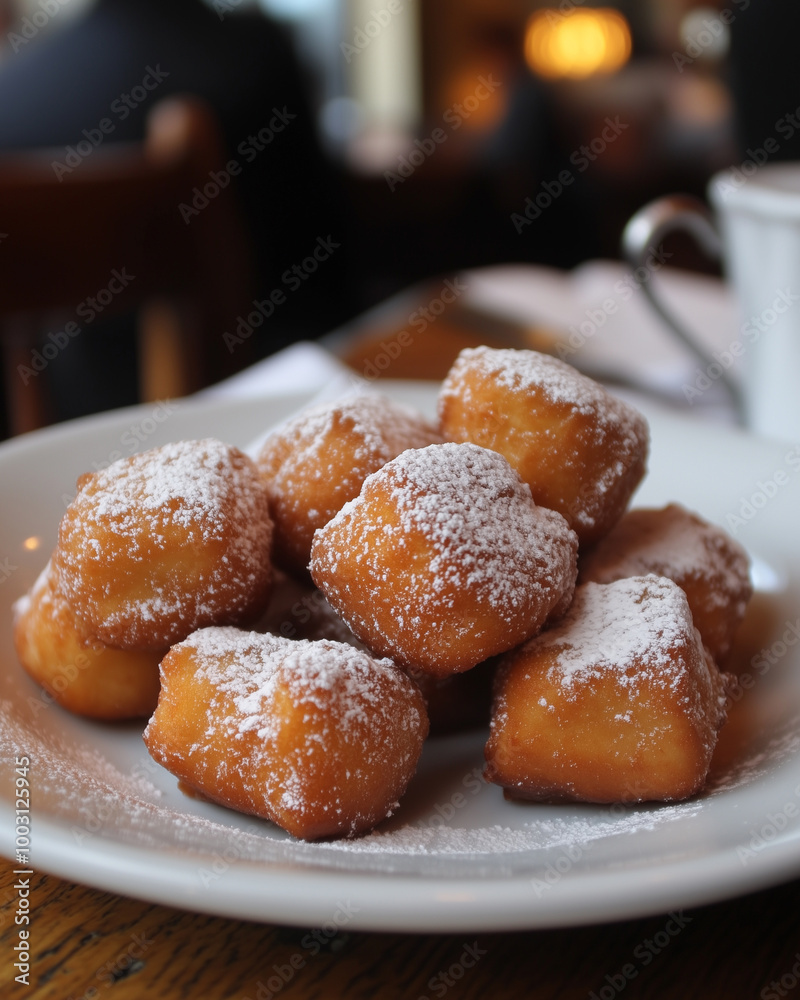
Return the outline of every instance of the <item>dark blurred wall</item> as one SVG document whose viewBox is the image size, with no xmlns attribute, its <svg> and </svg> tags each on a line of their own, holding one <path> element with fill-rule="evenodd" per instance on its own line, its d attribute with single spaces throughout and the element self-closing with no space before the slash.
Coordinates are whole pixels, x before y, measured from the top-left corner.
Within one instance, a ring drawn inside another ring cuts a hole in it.
<svg viewBox="0 0 800 1000">
<path fill-rule="evenodd" d="M 772 140 L 770 158 L 777 160 L 800 160 L 800 58 L 797 53 L 800 36 L 800 4 L 795 0 L 751 0 L 749 6 L 740 12 L 731 25 L 730 80 L 735 106 L 736 132 L 738 151 L 742 161 L 748 156 L 748 149 L 753 152 L 764 148 L 765 141 Z"/>
</svg>

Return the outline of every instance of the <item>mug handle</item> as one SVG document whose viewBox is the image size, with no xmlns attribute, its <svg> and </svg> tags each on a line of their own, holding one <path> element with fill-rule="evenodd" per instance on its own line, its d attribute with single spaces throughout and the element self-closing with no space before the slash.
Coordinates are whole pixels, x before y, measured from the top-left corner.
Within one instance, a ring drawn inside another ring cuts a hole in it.
<svg viewBox="0 0 800 1000">
<path fill-rule="evenodd" d="M 639 209 L 626 224 L 622 236 L 622 252 L 633 273 L 633 277 L 655 312 L 674 336 L 707 368 L 714 364 L 713 360 L 693 334 L 683 326 L 655 293 L 645 261 L 652 248 L 672 232 L 678 231 L 687 232 L 710 258 L 718 260 L 722 259 L 722 241 L 710 211 L 701 200 L 687 195 L 671 195 L 658 198 Z M 745 408 L 742 392 L 737 382 L 731 379 L 727 371 L 723 371 L 718 378 L 731 399 L 737 421 L 742 426 L 745 422 Z"/>
</svg>

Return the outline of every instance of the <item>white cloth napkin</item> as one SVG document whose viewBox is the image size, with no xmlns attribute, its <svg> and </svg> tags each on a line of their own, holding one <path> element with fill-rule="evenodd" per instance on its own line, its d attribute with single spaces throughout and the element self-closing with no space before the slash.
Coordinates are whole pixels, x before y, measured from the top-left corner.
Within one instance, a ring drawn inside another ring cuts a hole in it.
<svg viewBox="0 0 800 1000">
<path fill-rule="evenodd" d="M 314 342 L 300 341 L 260 361 L 241 372 L 201 391 L 198 396 L 205 398 L 259 398 L 272 395 L 290 394 L 300 391 L 319 392 L 345 381 L 356 382 L 358 377 L 329 351 Z"/>
</svg>

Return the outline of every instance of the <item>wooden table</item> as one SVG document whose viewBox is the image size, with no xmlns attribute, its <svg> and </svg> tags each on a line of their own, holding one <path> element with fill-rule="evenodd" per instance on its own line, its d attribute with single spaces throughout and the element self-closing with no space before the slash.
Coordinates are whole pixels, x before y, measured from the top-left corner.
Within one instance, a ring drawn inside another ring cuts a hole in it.
<svg viewBox="0 0 800 1000">
<path fill-rule="evenodd" d="M 623 992 L 625 997 L 748 1000 L 800 995 L 800 880 L 711 906 L 612 924 L 521 933 L 397 934 L 341 931 L 330 939 L 311 928 L 289 928 L 200 915 L 100 892 L 36 871 L 30 882 L 31 973 L 29 986 L 14 983 L 13 946 L 19 939 L 14 920 L 19 898 L 11 863 L 0 863 L 0 988 L 3 998 L 34 997 L 38 1000 L 125 1000 L 131 998 L 226 1000 L 267 1000 L 273 996 L 319 1000 L 335 998 L 505 998 L 610 1000 Z M 386 376 L 440 377 L 461 345 L 476 342 L 476 332 L 444 317 L 419 337 L 413 325 L 386 327 L 359 335 L 342 347 L 343 356 L 362 374 L 368 366 Z"/>
<path fill-rule="evenodd" d="M 626 998 L 675 998 L 681 1000 L 767 1000 L 800 994 L 800 881 L 725 903 L 640 920 L 571 929 L 499 934 L 374 934 L 343 931 L 318 948 L 308 946 L 311 928 L 284 928 L 194 914 L 100 892 L 40 873 L 31 878 L 32 973 L 29 987 L 14 983 L 12 947 L 18 941 L 14 921 L 17 896 L 9 862 L 0 866 L 0 898 L 2 902 L 0 988 L 3 998 L 46 1000 L 135 1000 L 148 996 L 161 1000 L 267 1000 L 272 994 L 295 1000 L 378 997 L 382 1000 L 413 1000 L 429 997 L 547 1000 L 578 998 L 609 1000 L 623 991 Z M 280 972 L 288 982 L 279 992 L 273 992 Z M 466 949 L 471 968 L 461 962 Z"/>
</svg>

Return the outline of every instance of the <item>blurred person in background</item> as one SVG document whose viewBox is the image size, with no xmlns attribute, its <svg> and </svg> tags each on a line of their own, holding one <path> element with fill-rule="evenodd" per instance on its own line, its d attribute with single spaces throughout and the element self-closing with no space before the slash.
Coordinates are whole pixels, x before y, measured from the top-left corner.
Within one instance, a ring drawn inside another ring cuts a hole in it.
<svg viewBox="0 0 800 1000">
<path fill-rule="evenodd" d="M 96 0 L 77 16 L 69 10 L 69 0 L 50 0 L 27 11 L 0 0 L 3 43 L 0 47 L 0 153 L 47 146 L 65 153 L 105 118 L 114 126 L 104 143 L 143 139 L 147 114 L 157 101 L 176 93 L 191 93 L 206 99 L 216 112 L 231 156 L 241 162 L 241 172 L 235 179 L 253 247 L 257 294 L 262 296 L 281 286 L 281 275 L 312 252 L 319 237 L 347 245 L 338 175 L 322 151 L 309 98 L 310 86 L 285 28 L 257 11 L 239 10 L 236 1 L 209 6 L 199 0 Z M 57 398 L 60 419 L 136 402 L 136 350 L 129 320 L 88 327 L 48 369 Z M 352 314 L 345 250 L 333 254 L 261 329 L 256 354 L 265 355 L 297 339 L 320 336 Z M 278 110 L 282 128 L 271 140 L 265 132 Z M 94 388 L 89 397 L 75 386 Z"/>
</svg>

